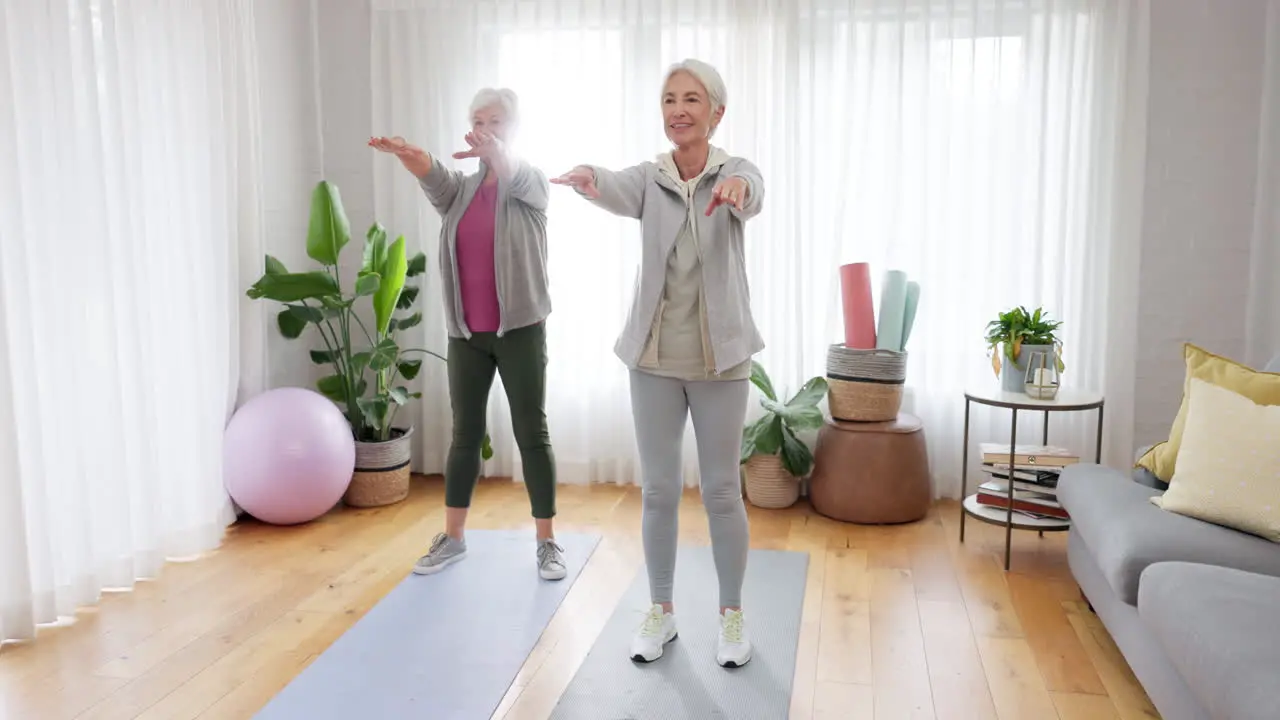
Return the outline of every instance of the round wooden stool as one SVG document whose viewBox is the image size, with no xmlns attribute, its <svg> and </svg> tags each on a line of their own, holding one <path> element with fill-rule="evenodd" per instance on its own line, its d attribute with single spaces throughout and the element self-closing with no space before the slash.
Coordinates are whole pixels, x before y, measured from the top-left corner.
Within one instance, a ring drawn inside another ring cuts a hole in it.
<svg viewBox="0 0 1280 720">
<path fill-rule="evenodd" d="M 925 517 L 932 501 L 932 490 L 925 439 L 921 421 L 913 415 L 900 413 L 895 421 L 883 422 L 848 422 L 829 420 L 819 433 L 814 454 L 815 462 L 810 480 L 809 497 L 816 511 L 832 519 L 861 524 L 888 524 L 912 522 Z"/>
</svg>

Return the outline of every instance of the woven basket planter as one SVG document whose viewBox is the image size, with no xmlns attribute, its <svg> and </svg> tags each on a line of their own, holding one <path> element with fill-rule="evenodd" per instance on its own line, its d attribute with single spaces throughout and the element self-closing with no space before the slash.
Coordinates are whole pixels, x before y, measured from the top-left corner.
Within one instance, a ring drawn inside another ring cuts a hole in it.
<svg viewBox="0 0 1280 720">
<path fill-rule="evenodd" d="M 830 415 L 836 420 L 860 422 L 881 422 L 895 420 L 901 407 L 906 370 L 907 353 L 881 349 L 854 349 L 838 344 L 830 346 L 827 359 L 828 401 Z"/>
<path fill-rule="evenodd" d="M 347 505 L 355 507 L 375 507 L 389 505 L 402 501 L 407 497 L 410 486 L 410 439 L 413 433 L 413 428 L 405 430 L 393 429 L 391 441 L 376 443 L 356 442 L 356 463 L 352 481 L 343 498 Z"/>
<path fill-rule="evenodd" d="M 800 493 L 800 480 L 786 471 L 782 463 L 780 456 L 757 454 L 750 457 L 743 467 L 744 483 L 748 502 L 755 506 L 767 509 L 783 509 L 791 506 L 798 500 Z"/>
</svg>

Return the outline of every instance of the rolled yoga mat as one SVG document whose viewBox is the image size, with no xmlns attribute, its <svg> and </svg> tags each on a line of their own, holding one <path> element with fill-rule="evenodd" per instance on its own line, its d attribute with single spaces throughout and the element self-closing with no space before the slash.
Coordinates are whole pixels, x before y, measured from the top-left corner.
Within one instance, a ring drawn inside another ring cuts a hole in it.
<svg viewBox="0 0 1280 720">
<path fill-rule="evenodd" d="M 876 347 L 876 335 L 875 318 L 870 275 L 869 263 L 853 263 L 841 266 L 840 271 L 843 317 L 845 333 L 845 346 L 857 349 L 872 349 Z"/>
<path fill-rule="evenodd" d="M 885 275 L 881 290 L 881 300 L 879 310 L 879 323 L 877 329 L 877 348 L 900 352 L 902 347 L 907 288 L 907 276 L 905 272 L 891 269 Z"/>
<path fill-rule="evenodd" d="M 709 547 L 680 547 L 674 585 L 678 638 L 666 645 L 663 657 L 649 664 L 633 663 L 628 654 L 629 643 L 649 606 L 649 587 L 646 572 L 639 572 L 551 714 L 551 720 L 663 720 L 690 719 L 775 720 L 788 717 L 808 564 L 808 553 L 758 550 L 750 551 L 743 595 L 747 634 L 754 645 L 753 659 L 742 668 L 724 669 L 715 662 L 718 633 L 718 583 L 711 551 Z"/>
<path fill-rule="evenodd" d="M 919 303 L 920 291 L 920 286 L 918 282 L 914 281 L 909 281 L 907 285 L 902 337 L 899 350 L 905 352 L 914 323 Z"/>
<path fill-rule="evenodd" d="M 430 718 L 434 720 L 489 720 L 599 542 L 598 535 L 563 534 L 556 537 L 565 550 L 568 575 L 560 581 L 543 581 L 537 573 L 535 540 L 531 532 L 468 531 L 468 557 L 435 575 L 410 575 L 321 654 L 255 716 L 256 720 L 350 720 L 356 718 Z"/>
</svg>

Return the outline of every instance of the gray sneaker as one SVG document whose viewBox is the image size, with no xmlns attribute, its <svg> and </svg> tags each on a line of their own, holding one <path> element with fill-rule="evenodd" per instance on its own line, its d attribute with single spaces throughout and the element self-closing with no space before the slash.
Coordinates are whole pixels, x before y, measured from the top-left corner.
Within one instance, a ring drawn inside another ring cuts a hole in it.
<svg viewBox="0 0 1280 720">
<path fill-rule="evenodd" d="M 549 539 L 539 542 L 537 550 L 537 560 L 540 576 L 547 580 L 560 580 L 566 577 L 567 571 L 563 555 L 564 549 L 556 543 L 554 539 Z"/>
<path fill-rule="evenodd" d="M 459 541 L 443 533 L 435 535 L 427 554 L 418 559 L 412 571 L 417 574 L 434 574 L 444 569 L 450 565 L 465 558 L 466 554 L 466 546 L 465 541 Z"/>
</svg>

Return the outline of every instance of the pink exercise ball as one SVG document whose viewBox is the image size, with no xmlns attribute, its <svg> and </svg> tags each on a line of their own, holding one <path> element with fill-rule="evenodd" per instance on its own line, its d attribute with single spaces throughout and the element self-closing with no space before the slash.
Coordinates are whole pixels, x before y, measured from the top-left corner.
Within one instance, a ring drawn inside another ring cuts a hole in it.
<svg viewBox="0 0 1280 720">
<path fill-rule="evenodd" d="M 312 390 L 290 387 L 271 390 L 256 396 L 237 410 L 225 431 L 224 448 L 224 480 L 226 489 L 234 501 L 253 517 L 270 524 L 287 525 L 309 522 L 326 513 L 340 501 L 352 478 L 355 462 L 355 447 L 350 427 L 345 417 L 330 400 Z"/>
</svg>

